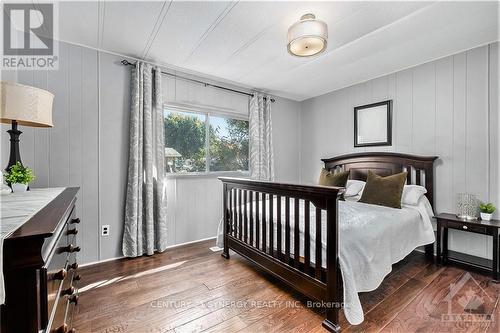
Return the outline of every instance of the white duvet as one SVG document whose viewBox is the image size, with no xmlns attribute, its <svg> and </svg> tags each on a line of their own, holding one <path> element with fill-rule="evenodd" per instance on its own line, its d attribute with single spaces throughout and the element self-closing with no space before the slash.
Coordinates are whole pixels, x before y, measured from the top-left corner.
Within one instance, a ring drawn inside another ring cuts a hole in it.
<svg viewBox="0 0 500 333">
<path fill-rule="evenodd" d="M 380 285 L 386 275 L 391 272 L 393 264 L 401 260 L 419 246 L 433 243 L 435 238 L 431 220 L 432 211 L 427 200 L 424 196 L 420 201 L 418 206 L 405 206 L 401 209 L 397 209 L 361 203 L 354 201 L 339 201 L 339 258 L 344 287 L 344 311 L 346 318 L 350 323 L 355 325 L 363 322 L 364 316 L 358 293 L 372 291 Z M 315 208 L 311 205 L 310 219 L 311 255 L 311 261 L 315 263 Z M 326 267 L 326 212 L 322 210 L 322 266 Z M 304 245 L 304 205 L 300 203 L 300 252 L 303 257 Z M 294 201 L 290 199 L 291 248 L 290 253 L 294 253 L 293 246 L 294 216 Z M 284 249 L 284 237 L 285 229 L 283 225 L 282 232 L 282 249 Z M 274 225 L 274 244 L 276 244 L 276 225 Z M 276 202 L 274 208 L 274 221 L 276 221 Z M 269 202 L 265 205 L 269 210 Z M 219 226 L 219 233 L 223 230 Z M 269 244 L 269 238 L 265 241 Z M 283 224 L 285 220 L 282 216 Z"/>
</svg>

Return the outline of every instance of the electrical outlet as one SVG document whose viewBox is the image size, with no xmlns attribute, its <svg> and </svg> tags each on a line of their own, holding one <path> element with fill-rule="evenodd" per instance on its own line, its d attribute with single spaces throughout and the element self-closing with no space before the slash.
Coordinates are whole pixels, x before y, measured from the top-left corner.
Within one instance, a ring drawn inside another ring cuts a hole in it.
<svg viewBox="0 0 500 333">
<path fill-rule="evenodd" d="M 110 230 L 109 232 L 110 226 L 108 225 L 102 225 L 101 230 L 101 236 L 109 236 L 109 234 Z"/>
</svg>

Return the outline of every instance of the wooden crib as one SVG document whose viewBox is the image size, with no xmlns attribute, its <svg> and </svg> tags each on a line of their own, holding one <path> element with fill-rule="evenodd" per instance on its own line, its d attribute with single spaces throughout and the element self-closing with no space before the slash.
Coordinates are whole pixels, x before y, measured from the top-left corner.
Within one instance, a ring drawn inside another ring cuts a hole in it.
<svg viewBox="0 0 500 333">
<path fill-rule="evenodd" d="M 339 265 L 339 246 L 338 201 L 343 189 L 334 187 L 313 186 L 259 181 L 237 178 L 220 177 L 223 187 L 224 248 L 222 256 L 229 259 L 229 248 L 250 260 L 282 281 L 303 294 L 326 305 L 326 318 L 323 322 L 323 326 L 333 332 L 340 332 L 339 313 L 343 300 L 342 283 Z M 362 153 L 341 156 L 322 160 L 329 171 L 350 170 L 350 179 L 366 180 L 367 170 L 372 170 L 383 177 L 408 170 L 408 183 L 426 186 L 429 202 L 433 205 L 433 163 L 436 158 L 394 153 Z M 322 266 L 322 211 L 326 211 L 326 265 Z M 312 260 L 310 226 L 315 223 L 315 246 L 314 261 Z M 300 205 L 303 205 L 304 241 L 300 242 Z M 426 256 L 433 258 L 433 243 L 426 247 Z M 310 208 L 315 209 L 315 219 L 311 221 Z M 284 239 L 281 231 L 284 226 Z M 293 220 L 290 219 L 293 208 Z M 301 242 L 303 248 L 301 257 Z M 291 244 L 294 248 L 291 254 Z"/>
</svg>

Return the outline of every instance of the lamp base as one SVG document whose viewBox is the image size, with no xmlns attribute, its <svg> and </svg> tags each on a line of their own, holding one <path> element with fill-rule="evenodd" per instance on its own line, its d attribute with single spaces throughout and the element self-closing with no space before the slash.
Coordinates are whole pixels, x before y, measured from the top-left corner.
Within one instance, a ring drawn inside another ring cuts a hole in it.
<svg viewBox="0 0 500 333">
<path fill-rule="evenodd" d="M 14 165 L 18 162 L 22 164 L 20 156 L 19 145 L 19 141 L 20 143 L 19 137 L 22 133 L 23 132 L 17 129 L 18 124 L 17 121 L 13 120 L 12 123 L 12 129 L 7 131 L 10 135 L 10 155 L 8 165 L 5 170 L 9 171 L 10 167 Z"/>
</svg>

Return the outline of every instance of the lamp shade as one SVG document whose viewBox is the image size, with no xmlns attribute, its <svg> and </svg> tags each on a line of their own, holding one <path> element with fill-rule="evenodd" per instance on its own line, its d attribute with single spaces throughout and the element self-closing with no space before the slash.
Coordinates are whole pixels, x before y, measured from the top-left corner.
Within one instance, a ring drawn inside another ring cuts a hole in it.
<svg viewBox="0 0 500 333">
<path fill-rule="evenodd" d="M 301 19 L 290 27 L 288 31 L 288 40 L 287 49 L 290 54 L 301 57 L 306 57 L 315 55 L 322 52 L 326 49 L 328 36 L 328 31 L 326 23 L 316 19 L 315 15 L 311 14 L 306 14 L 301 17 Z"/>
<path fill-rule="evenodd" d="M 5 123 L 10 123 L 14 120 L 20 125 L 32 127 L 52 127 L 52 110 L 54 95 L 46 90 L 10 82 L 1 81 L 0 92 L 0 122 Z"/>
</svg>

